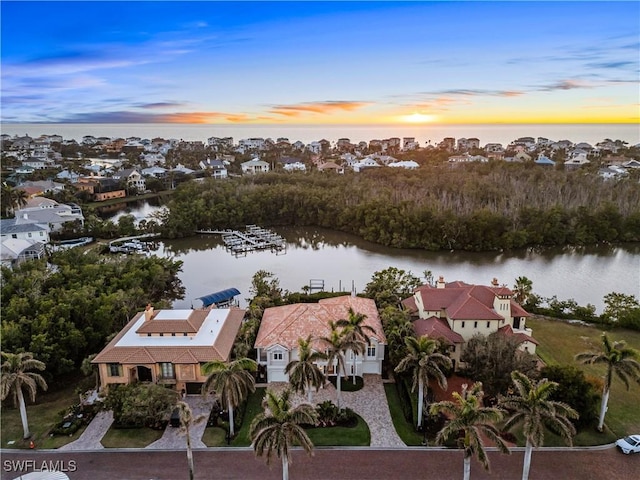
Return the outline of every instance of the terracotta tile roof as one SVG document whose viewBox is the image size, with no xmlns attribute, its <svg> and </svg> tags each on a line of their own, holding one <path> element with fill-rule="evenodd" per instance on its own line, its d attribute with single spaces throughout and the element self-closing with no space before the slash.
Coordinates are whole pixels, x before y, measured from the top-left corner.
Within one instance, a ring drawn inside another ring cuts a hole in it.
<svg viewBox="0 0 640 480">
<path fill-rule="evenodd" d="M 512 336 L 519 342 L 517 343 L 522 343 L 526 341 L 530 342 L 536 345 L 540 344 L 532 337 L 526 334 L 519 332 L 515 332 L 510 325 L 506 325 L 503 327 L 499 328 L 496 333 L 501 334 L 507 336 Z"/>
<path fill-rule="evenodd" d="M 206 332 L 199 331 L 197 335 L 202 335 L 204 340 L 200 340 L 198 336 L 176 337 L 155 337 L 139 336 L 139 344 L 129 345 L 126 341 L 135 343 L 136 331 L 131 331 L 140 322 L 144 312 L 139 312 L 130 321 L 95 358 L 91 363 L 150 364 L 164 362 L 170 362 L 176 364 L 189 364 L 219 360 L 225 361 L 229 358 L 234 341 L 244 316 L 244 310 L 237 308 L 230 309 L 204 310 L 196 310 L 197 318 L 203 317 L 200 321 L 201 329 L 208 324 L 205 320 L 219 324 L 219 318 L 223 318 L 222 324 L 216 336 L 211 336 Z M 211 337 L 211 344 L 203 344 L 207 339 Z M 214 317 L 209 318 L 210 312 L 215 312 Z M 215 329 L 211 326 L 212 335 Z"/>
<path fill-rule="evenodd" d="M 135 332 L 140 334 L 153 333 L 151 334 L 166 333 L 170 334 L 173 333 L 180 334 L 184 333 L 193 334 L 197 333 L 206 318 L 208 314 L 208 310 L 191 310 L 188 317 L 183 319 L 158 319 L 158 311 L 154 312 L 154 316 L 149 320 L 144 322 L 140 328 Z"/>
<path fill-rule="evenodd" d="M 444 288 L 437 288 L 427 285 L 419 287 L 415 290 L 421 297 L 425 311 L 438 311 L 445 309 L 449 318 L 456 320 L 500 320 L 504 318 L 494 310 L 494 300 L 497 295 L 512 295 L 511 291 L 505 287 L 491 287 L 479 285 L 470 285 L 460 281 L 447 283 Z M 526 312 L 512 300 L 511 303 L 513 316 L 529 316 Z M 409 299 L 405 299 L 402 303 L 408 306 L 413 306 Z"/>
<path fill-rule="evenodd" d="M 299 338 L 306 338 L 310 333 L 315 340 L 312 347 L 317 350 L 323 350 L 325 346 L 317 339 L 329 336 L 330 332 L 329 322 L 348 318 L 348 311 L 351 307 L 355 312 L 364 314 L 366 317 L 363 323 L 373 328 L 375 333 L 371 335 L 383 344 L 387 344 L 375 303 L 372 299 L 349 296 L 340 296 L 321 300 L 315 304 L 296 304 L 267 308 L 264 313 L 255 343 L 255 348 L 266 348 L 277 344 L 289 349 L 295 348 Z"/>
<path fill-rule="evenodd" d="M 424 336 L 429 336 L 430 338 L 439 339 L 443 338 L 452 344 L 460 343 L 464 343 L 463 337 L 459 334 L 451 330 L 446 320 L 433 316 L 427 319 L 418 319 L 413 322 L 413 327 L 415 332 L 419 337 Z"/>
</svg>

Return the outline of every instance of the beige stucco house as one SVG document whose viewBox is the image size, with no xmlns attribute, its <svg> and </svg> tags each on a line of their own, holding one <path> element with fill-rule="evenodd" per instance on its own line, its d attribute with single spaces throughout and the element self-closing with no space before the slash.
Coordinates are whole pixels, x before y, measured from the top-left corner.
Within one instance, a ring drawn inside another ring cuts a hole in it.
<svg viewBox="0 0 640 480">
<path fill-rule="evenodd" d="M 450 347 L 450 356 L 456 368 L 460 366 L 460 356 L 467 341 L 476 334 L 488 335 L 495 332 L 516 338 L 520 343 L 520 349 L 535 353 L 537 342 L 532 336 L 532 330 L 526 327 L 526 319 L 529 315 L 513 298 L 513 292 L 505 286 L 499 286 L 497 279 L 493 279 L 491 286 L 479 285 L 471 285 L 460 281 L 445 283 L 444 278 L 440 277 L 435 286 L 425 285 L 417 288 L 412 296 L 402 302 L 412 315 L 414 328 L 418 336 L 426 335 L 448 343 Z"/>
<path fill-rule="evenodd" d="M 204 363 L 214 360 L 227 361 L 244 315 L 244 310 L 239 308 L 215 309 L 155 310 L 149 305 L 144 311 L 137 313 L 122 330 L 95 358 L 91 363 L 98 364 L 101 388 L 114 384 L 125 384 L 137 381 L 145 381 L 167 385 L 179 391 L 184 390 L 188 393 L 199 393 L 206 376 L 202 374 L 201 367 Z"/>
<path fill-rule="evenodd" d="M 316 303 L 303 303 L 267 308 L 264 313 L 255 343 L 260 376 L 259 381 L 274 382 L 288 382 L 288 376 L 285 372 L 286 365 L 292 360 L 298 359 L 298 339 L 312 335 L 312 350 L 326 352 L 328 345 L 320 339 L 330 336 L 330 321 L 336 322 L 341 319 L 348 319 L 350 307 L 354 312 L 366 315 L 363 324 L 370 326 L 374 331 L 368 335 L 369 341 L 364 355 L 354 355 L 351 351 L 346 354 L 346 375 L 381 374 L 386 340 L 375 302 L 371 299 L 347 296 L 323 299 Z M 336 375 L 335 367 L 320 360 L 318 365 L 326 375 Z"/>
</svg>

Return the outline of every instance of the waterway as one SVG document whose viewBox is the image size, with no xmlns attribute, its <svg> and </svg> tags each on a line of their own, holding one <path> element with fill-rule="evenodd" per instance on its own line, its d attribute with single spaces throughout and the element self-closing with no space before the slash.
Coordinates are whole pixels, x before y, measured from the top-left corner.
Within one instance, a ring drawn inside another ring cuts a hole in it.
<svg viewBox="0 0 640 480">
<path fill-rule="evenodd" d="M 326 291 L 351 291 L 362 292 L 374 273 L 392 266 L 411 272 L 414 276 L 423 277 L 424 271 L 430 271 L 434 277 L 444 276 L 445 280 L 488 285 L 494 277 L 512 289 L 517 277 L 524 276 L 533 281 L 533 292 L 547 299 L 555 295 L 560 300 L 574 299 L 579 305 L 593 304 L 599 314 L 604 307 L 603 296 L 612 292 L 634 295 L 640 299 L 640 244 L 606 245 L 578 248 L 525 249 L 506 252 L 430 252 L 421 250 L 395 249 L 368 242 L 350 234 L 315 228 L 278 228 L 273 230 L 284 237 L 287 243 L 286 252 L 276 254 L 269 251 L 256 251 L 243 256 L 235 256 L 226 250 L 220 235 L 199 235 L 187 238 L 160 242 L 153 254 L 170 257 L 183 262 L 180 278 L 186 290 L 184 299 L 173 302 L 174 308 L 188 308 L 200 306 L 198 297 L 229 288 L 237 288 L 241 293 L 238 299 L 243 307 L 252 295 L 250 289 L 252 276 L 261 269 L 273 273 L 284 290 L 300 291 L 314 280 L 322 280 Z M 119 211 L 105 212 L 104 217 L 116 221 L 121 215 L 130 214 L 138 220 L 148 217 L 163 207 L 157 202 L 142 201 L 123 205 Z"/>
<path fill-rule="evenodd" d="M 314 228 L 280 228 L 273 230 L 284 237 L 287 242 L 286 253 L 277 254 L 266 251 L 259 251 L 236 257 L 227 251 L 219 235 L 200 235 L 184 239 L 163 241 L 154 254 L 172 257 L 183 262 L 181 278 L 186 290 L 185 299 L 174 302 L 174 308 L 188 308 L 201 305 L 197 298 L 221 290 L 234 287 L 240 290 L 240 302 L 243 307 L 250 296 L 251 277 L 259 270 L 272 272 L 284 290 L 300 291 L 313 280 L 323 280 L 326 291 L 362 291 L 375 273 L 391 266 L 406 270 L 419 277 L 429 270 L 436 278 L 441 275 L 448 281 L 460 280 L 469 283 L 488 285 L 494 277 L 501 283 L 513 288 L 516 277 L 525 276 L 532 280 L 534 293 L 547 298 L 555 295 L 561 300 L 573 299 L 580 305 L 592 304 L 601 312 L 604 305 L 603 297 L 612 291 L 634 295 L 640 299 L 640 244 L 537 250 L 520 250 L 512 252 L 430 252 L 419 250 L 393 249 L 367 242 L 349 234 Z"/>
</svg>

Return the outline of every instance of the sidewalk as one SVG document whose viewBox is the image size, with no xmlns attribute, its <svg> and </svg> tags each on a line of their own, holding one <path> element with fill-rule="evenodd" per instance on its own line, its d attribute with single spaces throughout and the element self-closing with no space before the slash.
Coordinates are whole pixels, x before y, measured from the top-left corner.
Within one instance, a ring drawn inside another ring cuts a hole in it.
<svg viewBox="0 0 640 480">
<path fill-rule="evenodd" d="M 208 418 L 212 408 L 214 400 L 213 396 L 209 395 L 206 399 L 198 395 L 187 396 L 184 401 L 188 404 L 191 409 L 194 421 L 189 430 L 192 448 L 205 448 L 206 446 L 201 440 L 205 430 Z M 186 449 L 186 433 L 182 428 L 172 427 L 168 424 L 161 438 L 147 446 L 146 449 Z"/>
</svg>

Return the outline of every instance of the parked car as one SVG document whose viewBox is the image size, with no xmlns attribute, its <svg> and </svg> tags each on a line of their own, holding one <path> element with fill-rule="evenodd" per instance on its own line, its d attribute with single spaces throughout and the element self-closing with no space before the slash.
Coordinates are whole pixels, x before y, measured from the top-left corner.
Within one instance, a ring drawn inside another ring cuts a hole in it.
<svg viewBox="0 0 640 480">
<path fill-rule="evenodd" d="M 640 435 L 631 435 L 624 438 L 618 439 L 615 443 L 617 447 L 619 447 L 624 454 L 636 453 L 640 453 Z"/>
<path fill-rule="evenodd" d="M 169 422 L 171 427 L 180 427 L 180 416 L 178 408 L 175 408 L 172 412 L 171 416 L 170 417 L 170 422 Z"/>
</svg>

